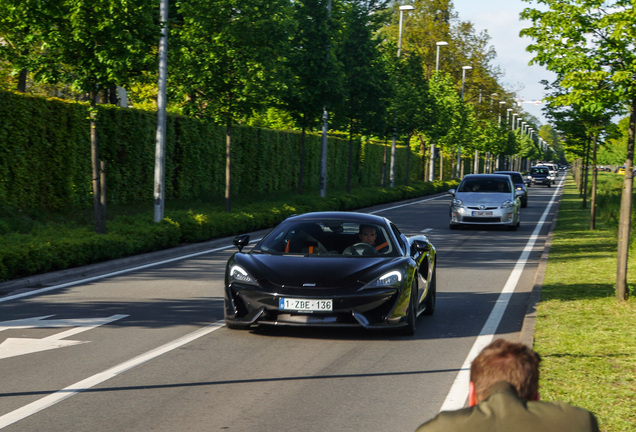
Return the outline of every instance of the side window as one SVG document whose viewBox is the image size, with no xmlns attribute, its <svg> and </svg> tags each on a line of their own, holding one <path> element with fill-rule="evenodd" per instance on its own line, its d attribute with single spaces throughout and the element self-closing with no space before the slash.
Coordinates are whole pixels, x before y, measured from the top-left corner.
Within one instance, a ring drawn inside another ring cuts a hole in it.
<svg viewBox="0 0 636 432">
<path fill-rule="evenodd" d="M 396 237 L 402 251 L 406 251 L 408 250 L 408 246 L 406 238 L 399 230 L 394 224 L 391 224 L 391 228 L 395 236 Z"/>
</svg>

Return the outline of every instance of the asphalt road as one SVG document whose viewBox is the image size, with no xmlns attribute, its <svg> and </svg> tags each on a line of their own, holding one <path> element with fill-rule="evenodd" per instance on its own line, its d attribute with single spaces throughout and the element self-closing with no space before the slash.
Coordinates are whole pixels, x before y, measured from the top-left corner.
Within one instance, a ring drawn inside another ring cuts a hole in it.
<svg viewBox="0 0 636 432">
<path fill-rule="evenodd" d="M 8 431 L 337 431 L 411 431 L 441 410 L 464 405 L 467 393 L 467 367 L 472 357 L 495 336 L 531 342 L 531 328 L 523 323 L 534 301 L 533 287 L 541 276 L 540 265 L 561 189 L 533 187 L 519 230 L 475 229 L 448 229 L 448 195 L 367 209 L 392 219 L 406 235 L 424 232 L 438 249 L 438 296 L 435 316 L 420 318 L 414 338 L 355 329 L 311 329 L 267 328 L 256 331 L 233 331 L 223 327 L 222 294 L 224 264 L 234 250 L 228 239 L 130 259 L 0 285 L 0 367 L 0 429 Z"/>
</svg>

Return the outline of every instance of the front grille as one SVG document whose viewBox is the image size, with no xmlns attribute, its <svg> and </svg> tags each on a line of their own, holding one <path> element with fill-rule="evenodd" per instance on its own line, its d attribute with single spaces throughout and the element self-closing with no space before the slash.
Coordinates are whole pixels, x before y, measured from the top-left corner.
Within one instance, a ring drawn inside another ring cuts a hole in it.
<svg viewBox="0 0 636 432">
<path fill-rule="evenodd" d="M 501 223 L 501 219 L 498 217 L 464 217 L 463 220 L 464 222 L 477 223 Z"/>
</svg>

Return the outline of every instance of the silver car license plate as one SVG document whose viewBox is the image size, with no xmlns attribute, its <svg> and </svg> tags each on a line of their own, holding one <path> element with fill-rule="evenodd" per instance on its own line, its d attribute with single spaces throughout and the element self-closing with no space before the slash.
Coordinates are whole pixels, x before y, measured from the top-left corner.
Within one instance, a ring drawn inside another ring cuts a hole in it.
<svg viewBox="0 0 636 432">
<path fill-rule="evenodd" d="M 472 216 L 492 216 L 493 214 L 493 212 L 491 211 L 473 211 L 472 214 Z"/>
</svg>

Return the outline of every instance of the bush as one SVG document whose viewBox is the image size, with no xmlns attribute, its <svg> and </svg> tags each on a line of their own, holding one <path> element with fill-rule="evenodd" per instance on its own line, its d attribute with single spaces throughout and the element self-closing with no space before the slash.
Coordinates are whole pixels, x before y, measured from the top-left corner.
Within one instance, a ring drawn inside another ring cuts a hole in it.
<svg viewBox="0 0 636 432">
<path fill-rule="evenodd" d="M 452 182 L 421 183 L 389 189 L 373 188 L 360 188 L 354 193 L 332 193 L 331 197 L 324 199 L 314 194 L 301 195 L 276 201 L 249 201 L 240 209 L 230 213 L 210 209 L 210 205 L 198 204 L 194 209 L 167 211 L 165 219 L 155 224 L 150 216 L 128 215 L 113 217 L 107 224 L 108 234 L 98 235 L 86 227 L 75 227 L 62 223 L 41 224 L 36 222 L 30 233 L 13 233 L 0 238 L 0 280 L 7 280 L 109 260 L 174 247 L 180 244 L 201 242 L 216 238 L 272 227 L 291 215 L 314 211 L 347 211 L 384 203 L 413 198 L 444 191 L 457 185 Z"/>
</svg>

